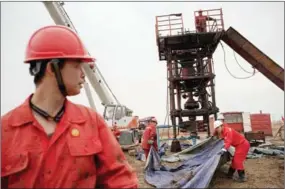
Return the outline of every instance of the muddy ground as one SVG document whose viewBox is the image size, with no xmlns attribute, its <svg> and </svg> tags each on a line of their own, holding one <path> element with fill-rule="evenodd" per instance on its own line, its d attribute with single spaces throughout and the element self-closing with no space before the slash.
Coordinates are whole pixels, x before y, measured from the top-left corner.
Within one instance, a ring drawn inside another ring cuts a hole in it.
<svg viewBox="0 0 285 189">
<path fill-rule="evenodd" d="M 280 159 L 276 157 L 265 157 L 257 159 L 247 159 L 245 163 L 246 172 L 247 178 L 247 182 L 243 183 L 238 183 L 232 180 L 228 179 L 224 176 L 224 172 L 226 172 L 228 168 L 229 164 L 226 164 L 216 171 L 211 183 L 210 186 L 214 188 L 284 188 L 284 159 Z M 146 162 L 138 161 L 133 157 L 129 156 L 126 152 L 126 156 L 129 162 L 136 171 L 139 179 L 139 188 L 154 188 L 154 187 L 146 183 L 144 179 L 143 169 Z M 267 138 L 267 141 L 279 145 L 284 145 L 284 141 L 277 139 Z M 277 129 L 273 128 L 273 133 Z"/>
</svg>

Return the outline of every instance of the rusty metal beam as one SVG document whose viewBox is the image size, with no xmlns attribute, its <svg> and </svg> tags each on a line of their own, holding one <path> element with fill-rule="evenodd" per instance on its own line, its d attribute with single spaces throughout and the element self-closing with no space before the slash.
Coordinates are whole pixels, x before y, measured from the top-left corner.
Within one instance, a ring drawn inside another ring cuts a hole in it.
<svg viewBox="0 0 285 189">
<path fill-rule="evenodd" d="M 249 63 L 266 77 L 270 80 L 277 86 L 284 91 L 284 69 L 266 55 L 256 47 L 249 41 L 232 27 L 230 27 L 224 34 L 222 37 L 222 40 Z"/>
</svg>

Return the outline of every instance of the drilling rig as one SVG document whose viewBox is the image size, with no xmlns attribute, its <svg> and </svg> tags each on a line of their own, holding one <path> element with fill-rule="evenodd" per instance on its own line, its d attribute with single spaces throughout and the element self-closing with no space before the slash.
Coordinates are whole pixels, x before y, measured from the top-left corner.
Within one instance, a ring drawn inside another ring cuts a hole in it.
<svg viewBox="0 0 285 189">
<path fill-rule="evenodd" d="M 224 26 L 221 8 L 214 10 L 195 11 L 195 18 L 202 13 L 206 21 L 205 20 L 204 31 L 199 30 L 199 22 L 195 21 L 196 31 L 191 31 L 184 28 L 182 13 L 176 14 L 164 15 L 156 17 L 156 36 L 159 58 L 160 61 L 166 61 L 167 67 L 167 75 L 169 92 L 170 110 L 170 117 L 173 127 L 173 132 L 174 138 L 171 147 L 171 152 L 176 152 L 181 150 L 179 142 L 176 138 L 177 134 L 177 127 L 180 132 L 197 132 L 197 123 L 196 119 L 199 115 L 203 117 L 203 125 L 207 130 L 209 136 L 209 116 L 212 115 L 216 116 L 220 109 L 216 106 L 214 82 L 215 75 L 213 71 L 213 61 L 212 56 L 219 42 Z M 184 101 L 182 106 L 183 99 Z"/>
<path fill-rule="evenodd" d="M 197 132 L 197 123 L 196 119 L 199 115 L 203 117 L 203 124 L 210 137 L 209 118 L 210 115 L 214 115 L 216 120 L 219 109 L 216 105 L 215 94 L 215 84 L 214 80 L 215 76 L 212 56 L 220 42 L 223 41 L 256 69 L 271 81 L 284 92 L 284 69 L 266 55 L 232 27 L 225 32 L 222 9 L 213 9 L 211 10 L 199 10 L 194 12 L 196 31 L 191 31 L 184 28 L 182 13 L 157 16 L 155 28 L 159 59 L 161 61 L 166 61 L 167 67 L 167 73 L 170 108 L 170 116 L 173 128 L 173 140 L 171 146 L 171 151 L 176 152 L 181 150 L 180 144 L 177 138 L 177 130 L 181 132 Z"/>
</svg>

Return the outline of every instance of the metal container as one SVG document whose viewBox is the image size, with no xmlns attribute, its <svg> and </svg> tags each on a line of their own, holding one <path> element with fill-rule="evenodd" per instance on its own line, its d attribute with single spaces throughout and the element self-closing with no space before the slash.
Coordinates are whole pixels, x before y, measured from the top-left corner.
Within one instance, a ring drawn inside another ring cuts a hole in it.
<svg viewBox="0 0 285 189">
<path fill-rule="evenodd" d="M 252 131 L 263 131 L 266 136 L 272 136 L 272 134 L 271 119 L 270 114 L 265 114 L 261 112 L 260 114 L 250 114 L 251 122 Z"/>
<path fill-rule="evenodd" d="M 225 120 L 224 120 L 230 128 L 234 129 L 239 132 L 241 133 L 244 132 L 243 123 L 243 112 L 226 112 L 222 113 L 224 117 Z"/>
<path fill-rule="evenodd" d="M 259 141 L 262 140 L 264 144 L 266 142 L 265 139 L 265 135 L 263 131 L 252 131 L 250 132 L 245 132 L 244 135 L 245 133 L 245 137 L 249 142 L 253 143 L 251 142 L 257 142 L 259 139 Z"/>
<path fill-rule="evenodd" d="M 240 133 L 243 133 L 244 131 L 243 127 L 243 123 L 227 123 L 228 126 L 233 129 Z"/>
</svg>

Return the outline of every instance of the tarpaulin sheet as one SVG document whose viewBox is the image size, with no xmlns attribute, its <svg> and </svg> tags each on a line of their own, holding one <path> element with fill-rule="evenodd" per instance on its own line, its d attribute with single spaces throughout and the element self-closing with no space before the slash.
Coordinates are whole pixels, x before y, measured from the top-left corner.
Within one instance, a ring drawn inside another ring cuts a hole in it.
<svg viewBox="0 0 285 189">
<path fill-rule="evenodd" d="M 249 152 L 247 156 L 247 159 L 253 159 L 260 158 L 266 155 L 273 156 L 277 156 L 282 159 L 284 159 L 284 146 L 269 146 L 266 148 L 254 147 L 250 148 Z"/>
<path fill-rule="evenodd" d="M 191 154 L 188 159 L 184 161 L 178 166 L 174 168 L 167 167 L 162 165 L 160 158 L 157 152 L 152 148 L 148 157 L 145 168 L 145 180 L 150 184 L 158 188 L 207 188 L 211 181 L 215 171 L 220 163 L 221 157 L 220 152 L 224 144 L 223 140 L 216 140 L 212 139 L 207 141 L 204 145 L 198 147 L 200 148 L 193 149 L 194 154 Z"/>
</svg>

